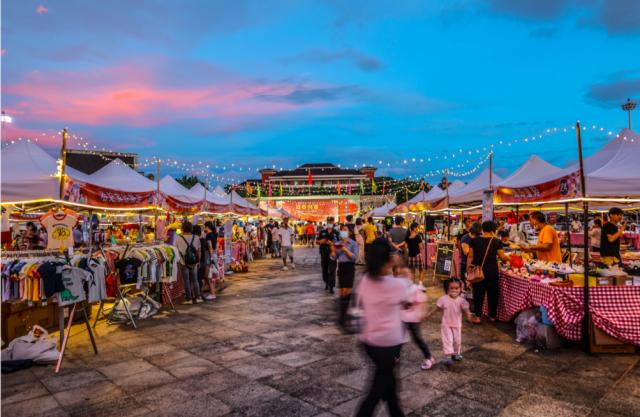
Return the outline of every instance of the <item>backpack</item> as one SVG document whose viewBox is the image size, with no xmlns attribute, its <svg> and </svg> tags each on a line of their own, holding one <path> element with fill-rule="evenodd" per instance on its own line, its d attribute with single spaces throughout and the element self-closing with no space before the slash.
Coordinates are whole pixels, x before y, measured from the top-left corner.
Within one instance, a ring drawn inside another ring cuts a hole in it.
<svg viewBox="0 0 640 417">
<path fill-rule="evenodd" d="M 190 266 L 196 265 L 198 262 L 198 255 L 196 250 L 193 244 L 195 237 L 196 236 L 192 235 L 191 243 L 188 243 L 185 237 L 181 235 L 182 239 L 187 243 L 187 247 L 184 254 L 184 259 L 185 265 Z"/>
</svg>

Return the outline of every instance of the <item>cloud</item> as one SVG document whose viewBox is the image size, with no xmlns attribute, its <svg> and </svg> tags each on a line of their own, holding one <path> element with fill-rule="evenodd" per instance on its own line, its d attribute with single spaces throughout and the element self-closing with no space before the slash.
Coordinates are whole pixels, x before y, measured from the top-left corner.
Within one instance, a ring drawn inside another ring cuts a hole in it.
<svg viewBox="0 0 640 417">
<path fill-rule="evenodd" d="M 640 35 L 640 2 L 636 0 L 488 0 L 488 9 L 490 13 L 509 16 L 531 21 L 552 22 L 568 19 L 573 20 L 578 26 L 602 28 L 610 35 Z"/>
<path fill-rule="evenodd" d="M 605 78 L 602 82 L 596 83 L 590 86 L 585 94 L 585 100 L 600 107 L 609 108 L 614 108 L 620 106 L 626 99 L 640 96 L 640 69 L 622 71 L 612 74 Z"/>
<path fill-rule="evenodd" d="M 49 12 L 49 9 L 46 7 L 42 5 L 40 5 L 35 9 L 36 13 L 41 14 L 45 14 Z"/>
<path fill-rule="evenodd" d="M 303 105 L 326 102 L 349 101 L 362 98 L 365 94 L 364 90 L 356 86 L 338 86 L 334 87 L 321 87 L 315 88 L 299 87 L 291 91 L 284 94 L 256 94 L 255 98 L 271 102 L 283 102 L 298 105 Z"/>
<path fill-rule="evenodd" d="M 299 55 L 295 58 L 303 61 L 315 63 L 331 63 L 341 61 L 348 62 L 363 71 L 368 72 L 373 72 L 382 69 L 384 66 L 383 62 L 376 58 L 352 49 L 346 49 L 338 51 L 332 51 L 321 49 L 313 49 Z"/>
</svg>

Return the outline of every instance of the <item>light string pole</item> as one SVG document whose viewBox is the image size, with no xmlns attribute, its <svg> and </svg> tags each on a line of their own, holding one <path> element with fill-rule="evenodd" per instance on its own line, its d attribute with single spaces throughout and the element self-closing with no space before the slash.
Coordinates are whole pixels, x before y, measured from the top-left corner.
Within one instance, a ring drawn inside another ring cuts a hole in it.
<svg viewBox="0 0 640 417">
<path fill-rule="evenodd" d="M 627 112 L 628 116 L 628 129 L 631 130 L 632 128 L 632 111 L 636 108 L 637 104 L 637 103 L 628 98 L 626 103 L 622 104 L 621 106 L 622 110 Z"/>
<path fill-rule="evenodd" d="M 581 191 L 583 201 L 583 224 L 584 236 L 583 245 L 584 249 L 583 254 L 583 274 L 584 282 L 583 289 L 584 315 L 582 323 L 582 339 L 583 347 L 586 352 L 590 352 L 590 336 L 589 332 L 590 328 L 589 297 L 589 256 L 588 243 L 589 237 L 587 232 L 588 220 L 588 206 L 585 175 L 584 170 L 582 142 L 581 135 L 580 122 L 576 122 L 576 129 L 578 149 L 580 181 Z"/>
</svg>

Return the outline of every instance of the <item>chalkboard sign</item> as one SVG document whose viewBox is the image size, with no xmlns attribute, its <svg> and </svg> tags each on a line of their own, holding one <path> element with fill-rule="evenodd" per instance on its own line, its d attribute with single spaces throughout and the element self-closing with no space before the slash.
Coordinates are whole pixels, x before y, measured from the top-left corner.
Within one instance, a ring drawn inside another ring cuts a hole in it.
<svg viewBox="0 0 640 417">
<path fill-rule="evenodd" d="M 452 274 L 454 266 L 453 260 L 454 254 L 454 243 L 446 242 L 440 242 L 437 246 L 435 267 L 434 272 L 436 276 L 446 277 L 450 277 Z"/>
</svg>

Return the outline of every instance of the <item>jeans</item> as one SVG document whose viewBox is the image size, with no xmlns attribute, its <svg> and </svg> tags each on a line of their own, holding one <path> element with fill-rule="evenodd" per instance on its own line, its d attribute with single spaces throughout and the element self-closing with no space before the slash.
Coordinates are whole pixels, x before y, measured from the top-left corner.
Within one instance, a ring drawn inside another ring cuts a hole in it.
<svg viewBox="0 0 640 417">
<path fill-rule="evenodd" d="M 323 280 L 328 288 L 331 289 L 335 287 L 336 275 L 336 269 L 337 265 L 336 261 L 331 259 L 329 252 L 321 252 L 321 260 L 322 276 Z"/>
<path fill-rule="evenodd" d="M 356 415 L 358 417 L 366 417 L 373 416 L 378 402 L 386 400 L 390 417 L 404 417 L 404 413 L 400 407 L 397 392 L 397 384 L 394 369 L 396 365 L 396 360 L 400 355 L 401 345 L 389 347 L 376 347 L 363 344 L 365 351 L 369 357 L 375 364 L 375 369 L 369 392 L 362 402 Z"/>
<path fill-rule="evenodd" d="M 484 299 L 486 294 L 488 302 L 489 312 L 489 317 L 493 318 L 497 318 L 497 310 L 499 294 L 499 280 L 498 273 L 487 274 L 487 271 L 483 271 L 485 278 L 483 281 L 473 284 L 473 294 L 474 314 L 479 317 L 482 316 Z"/>
<path fill-rule="evenodd" d="M 413 341 L 421 351 L 425 359 L 430 359 L 432 356 L 429 349 L 427 344 L 423 339 L 420 332 L 420 323 L 406 323 L 406 326 L 410 334 Z"/>
<path fill-rule="evenodd" d="M 197 277 L 197 266 L 187 266 L 181 264 L 180 268 L 182 276 L 186 299 L 189 300 L 194 300 L 201 297 L 200 288 Z"/>
</svg>

